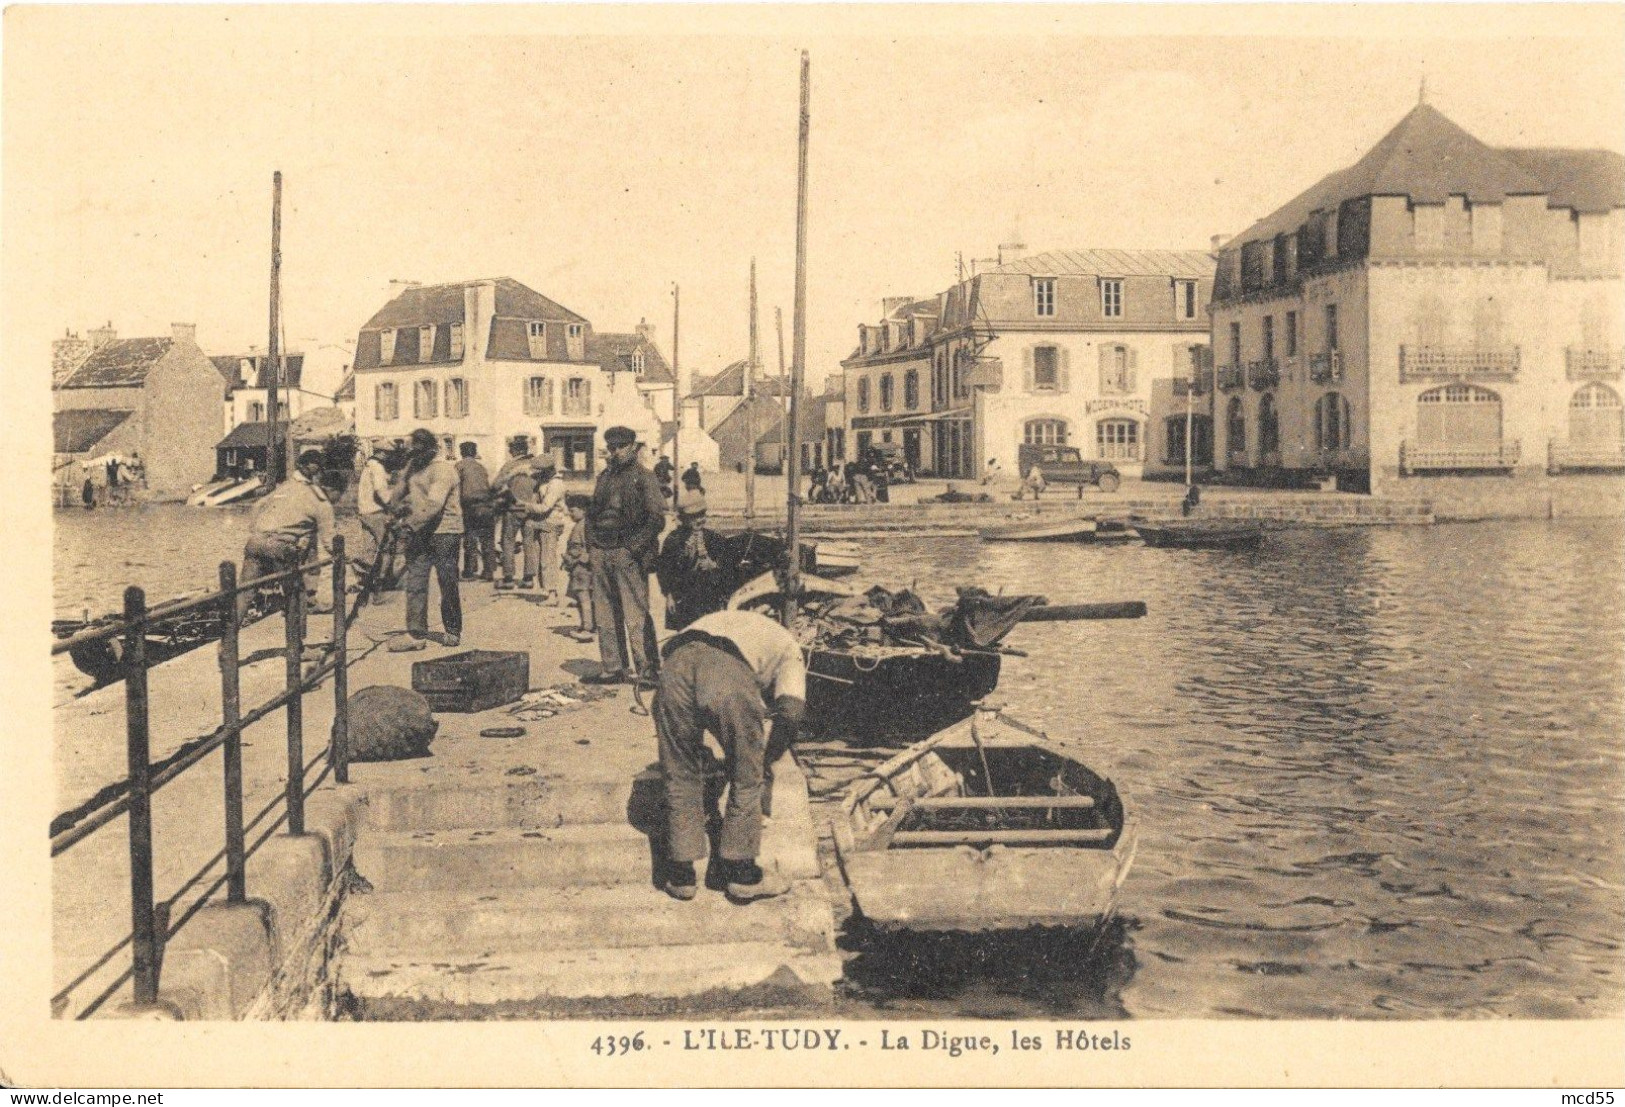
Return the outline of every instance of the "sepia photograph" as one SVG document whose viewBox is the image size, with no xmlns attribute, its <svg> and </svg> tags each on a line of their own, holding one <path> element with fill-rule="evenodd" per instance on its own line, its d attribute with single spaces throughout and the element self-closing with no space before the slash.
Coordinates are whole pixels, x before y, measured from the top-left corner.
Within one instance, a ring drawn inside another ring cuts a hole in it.
<svg viewBox="0 0 1625 1107">
<path fill-rule="evenodd" d="M 15 573 L 5 635 L 7 928 L 0 1072 L 14 1086 L 1534 1086 L 1579 1089 L 1625 1083 L 1625 15 L 1622 5 L 157 5 L 19 5 L 3 15 L 4 336 Z"/>
</svg>

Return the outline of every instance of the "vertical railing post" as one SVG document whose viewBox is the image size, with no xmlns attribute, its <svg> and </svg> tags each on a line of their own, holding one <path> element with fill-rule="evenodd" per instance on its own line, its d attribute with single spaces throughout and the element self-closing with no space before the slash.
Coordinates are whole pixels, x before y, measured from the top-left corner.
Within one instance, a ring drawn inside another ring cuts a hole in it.
<svg viewBox="0 0 1625 1107">
<path fill-rule="evenodd" d="M 222 562 L 219 567 L 219 584 L 222 604 L 223 632 L 219 643 L 218 660 L 221 673 L 222 705 L 222 721 L 226 736 L 223 752 L 224 781 L 225 841 L 228 903 L 242 903 L 246 900 L 245 841 L 243 810 L 242 740 L 240 728 L 240 610 L 237 589 L 237 572 L 234 563 Z"/>
<path fill-rule="evenodd" d="M 335 536 L 333 542 L 333 641 L 335 716 L 331 739 L 330 757 L 337 784 L 349 784 L 349 767 L 347 704 L 347 604 L 345 545 L 343 536 Z"/>
<path fill-rule="evenodd" d="M 134 1004 L 138 1007 L 152 1007 L 157 1001 L 160 955 L 153 881 L 149 707 L 145 639 L 147 627 L 145 594 L 141 587 L 129 586 L 124 593 L 124 650 L 129 798 L 128 814 L 133 965 L 132 981 Z"/>
<path fill-rule="evenodd" d="M 294 572 L 284 580 L 285 608 L 285 658 L 286 686 L 290 698 L 285 708 L 287 731 L 287 766 L 286 799 L 288 832 L 296 836 L 304 833 L 304 786 L 302 712 L 302 667 L 305 597 L 303 572 Z"/>
</svg>

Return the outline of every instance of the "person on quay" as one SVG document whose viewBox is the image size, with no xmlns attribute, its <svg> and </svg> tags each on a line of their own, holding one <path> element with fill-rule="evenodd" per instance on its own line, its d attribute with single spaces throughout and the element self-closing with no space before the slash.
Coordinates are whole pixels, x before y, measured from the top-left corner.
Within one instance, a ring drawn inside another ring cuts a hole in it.
<svg viewBox="0 0 1625 1107">
<path fill-rule="evenodd" d="M 606 684 L 655 679 L 658 663 L 654 623 L 649 611 L 649 575 L 658 551 L 658 539 L 665 523 L 665 501 L 654 475 L 638 461 L 640 446 L 632 429 L 615 425 L 604 432 L 609 464 L 599 476 L 587 515 L 587 540 L 592 573 L 594 616 L 598 631 L 602 670 L 583 679 L 583 683 Z"/>
<path fill-rule="evenodd" d="M 586 537 L 586 514 L 592 498 L 584 494 L 569 494 L 566 499 L 566 508 L 571 524 L 564 547 L 562 566 L 567 578 L 566 594 L 578 607 L 578 628 L 569 634 L 577 642 L 590 642 L 597 639 L 592 608 L 592 572 Z"/>
<path fill-rule="evenodd" d="M 462 627 L 458 564 L 464 529 L 457 471 L 453 464 L 440 458 L 440 447 L 433 433 L 421 427 L 411 432 L 403 502 L 394 507 L 406 537 L 407 562 L 403 582 L 406 595 L 406 636 L 393 639 L 389 647 L 394 652 L 422 650 L 429 639 L 446 646 L 459 646 Z M 442 632 L 432 634 L 428 628 L 428 591 L 431 572 L 439 583 Z"/>
<path fill-rule="evenodd" d="M 1031 467 L 1026 477 L 1021 490 L 1018 490 L 1017 498 L 1020 499 L 1023 491 L 1030 491 L 1035 501 L 1039 500 L 1047 484 L 1039 464 L 1035 462 Z"/>
<path fill-rule="evenodd" d="M 459 496 L 463 511 L 464 528 L 463 547 L 463 580 L 493 581 L 497 562 L 494 513 L 491 505 L 492 489 L 489 473 L 478 456 L 478 445 L 470 440 L 460 445 L 460 459 L 455 466 L 459 479 Z"/>
<path fill-rule="evenodd" d="M 721 884 L 732 901 L 743 902 L 785 894 L 790 885 L 778 872 L 766 873 L 759 864 L 765 791 L 771 787 L 771 766 L 794 742 L 805 714 L 806 666 L 796 638 L 776 622 L 758 613 L 730 610 L 704 615 L 668 641 L 652 712 L 667 792 L 668 840 L 660 887 L 677 900 L 692 900 L 698 892 L 695 863 L 708 854 L 706 780 L 714 759 L 703 738 L 708 728 L 724 753 L 729 786 L 716 856 L 707 882 Z M 771 741 L 763 728 L 772 719 Z"/>
<path fill-rule="evenodd" d="M 681 481 L 685 491 L 693 491 L 704 492 L 701 473 L 697 462 L 693 462 L 682 472 Z"/>
<path fill-rule="evenodd" d="M 393 480 L 386 464 L 388 449 L 381 443 L 374 447 L 362 467 L 357 486 L 357 509 L 359 521 L 368 539 L 368 548 L 363 551 L 361 565 L 368 567 L 379 565 L 378 577 L 372 583 L 375 593 L 380 590 L 387 575 L 380 556 L 385 548 L 390 517 L 388 510 L 394 494 Z"/>
<path fill-rule="evenodd" d="M 685 492 L 679 498 L 677 505 L 677 525 L 665 536 L 656 564 L 656 575 L 667 602 L 666 627 L 672 630 L 684 629 L 701 616 L 725 609 L 732 591 L 733 576 L 714 557 L 712 547 L 719 535 L 705 527 L 707 507 L 703 493 Z"/>
<path fill-rule="evenodd" d="M 558 596 L 558 589 L 549 588 L 548 581 L 558 562 L 558 549 L 562 522 L 566 515 L 564 483 L 552 459 L 541 459 L 537 464 L 535 480 L 535 497 L 528 509 L 526 525 L 528 532 L 527 540 L 534 543 L 537 553 L 537 566 L 535 584 L 543 593 L 542 599 Z"/>
<path fill-rule="evenodd" d="M 981 481 L 981 485 L 986 486 L 992 484 L 999 476 L 1001 472 L 1001 468 L 996 457 L 990 457 L 984 469 Z"/>
<path fill-rule="evenodd" d="M 497 590 L 512 590 L 515 586 L 515 563 L 520 554 L 515 548 L 516 543 L 521 544 L 524 575 L 522 587 L 532 588 L 537 570 L 537 554 L 532 533 L 526 525 L 530 506 L 535 500 L 536 459 L 531 454 L 528 436 L 518 435 L 509 440 L 509 460 L 501 467 L 493 481 L 493 500 L 501 515 L 501 554 L 503 577 L 495 586 Z"/>
<path fill-rule="evenodd" d="M 662 454 L 654 467 L 653 471 L 661 487 L 663 494 L 669 498 L 673 495 L 673 479 L 675 468 L 670 458 Z"/>
<path fill-rule="evenodd" d="M 299 566 L 309 560 L 331 554 L 335 525 L 332 503 L 319 481 L 323 460 L 321 452 L 309 449 L 299 455 L 294 473 L 258 504 L 245 545 L 239 583 L 255 580 Z M 307 612 L 316 613 L 331 609 L 331 600 L 307 585 Z M 246 618 L 252 592 L 243 590 L 236 595 L 239 621 Z"/>
</svg>

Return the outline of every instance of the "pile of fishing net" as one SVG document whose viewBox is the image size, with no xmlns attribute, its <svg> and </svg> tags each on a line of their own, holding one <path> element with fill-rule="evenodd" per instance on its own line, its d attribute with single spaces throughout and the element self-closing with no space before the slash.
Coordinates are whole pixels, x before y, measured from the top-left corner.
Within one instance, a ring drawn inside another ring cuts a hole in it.
<svg viewBox="0 0 1625 1107">
<path fill-rule="evenodd" d="M 956 604 L 932 612 L 914 592 L 905 589 L 893 591 L 877 585 L 859 596 L 840 597 L 804 607 L 796 622 L 795 633 L 804 645 L 848 649 L 864 646 L 944 646 L 954 648 L 988 649 L 1000 642 L 1029 610 L 1045 601 L 1037 595 L 996 596 L 978 587 L 958 587 Z"/>
</svg>

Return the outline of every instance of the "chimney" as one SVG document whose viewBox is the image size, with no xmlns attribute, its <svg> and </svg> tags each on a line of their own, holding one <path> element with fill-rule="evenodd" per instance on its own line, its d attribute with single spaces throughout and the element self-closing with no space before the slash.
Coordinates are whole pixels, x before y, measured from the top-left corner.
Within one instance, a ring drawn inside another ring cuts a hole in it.
<svg viewBox="0 0 1625 1107">
<path fill-rule="evenodd" d="M 110 320 L 104 327 L 91 329 L 88 333 L 92 344 L 92 349 L 98 349 L 117 340 L 117 331 L 111 325 Z"/>
<path fill-rule="evenodd" d="M 882 319 L 887 318 L 897 309 L 911 302 L 913 298 L 908 296 L 899 296 L 897 297 L 886 297 L 882 299 Z"/>
<path fill-rule="evenodd" d="M 196 323 L 172 323 L 172 338 L 176 342 L 196 343 Z"/>
<path fill-rule="evenodd" d="M 1220 234 L 1211 235 L 1210 242 L 1210 252 L 1217 253 L 1221 248 L 1227 236 Z"/>
<path fill-rule="evenodd" d="M 636 333 L 646 342 L 652 345 L 656 331 L 656 325 L 648 323 L 646 319 L 641 319 L 636 328 Z"/>
</svg>

